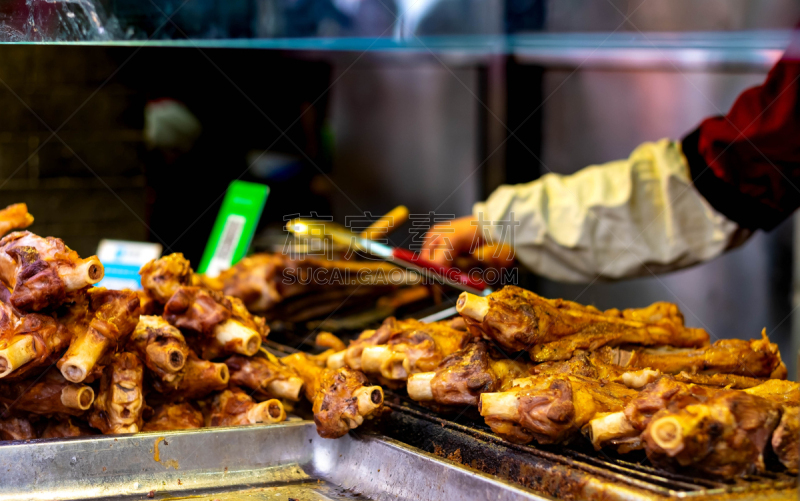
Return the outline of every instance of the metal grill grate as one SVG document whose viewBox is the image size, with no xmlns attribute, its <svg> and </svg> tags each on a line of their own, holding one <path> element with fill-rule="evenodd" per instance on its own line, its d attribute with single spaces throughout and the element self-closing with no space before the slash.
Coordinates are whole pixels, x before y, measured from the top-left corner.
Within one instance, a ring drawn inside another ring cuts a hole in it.
<svg viewBox="0 0 800 501">
<path fill-rule="evenodd" d="M 387 391 L 386 405 L 394 411 L 388 419 L 392 423 L 381 426 L 381 432 L 399 440 L 451 459 L 453 455 L 470 466 L 481 466 L 482 462 L 471 456 L 466 462 L 462 456 L 465 446 L 480 455 L 482 446 L 492 462 L 488 472 L 502 475 L 503 471 L 512 473 L 506 477 L 538 490 L 543 486 L 545 492 L 556 497 L 574 497 L 570 495 L 563 496 L 563 485 L 570 486 L 575 482 L 597 482 L 604 485 L 602 498 L 628 500 L 636 497 L 649 498 L 658 497 L 695 499 L 721 496 L 739 499 L 760 496 L 760 491 L 782 491 L 785 497 L 796 498 L 797 478 L 785 472 L 769 472 L 744 478 L 726 480 L 694 477 L 666 471 L 650 466 L 642 456 L 642 464 L 592 451 L 584 451 L 569 447 L 537 447 L 513 444 L 491 433 L 484 424 L 460 417 L 459 421 L 469 422 L 464 424 L 437 415 L 402 396 Z M 572 471 L 570 475 L 561 470 L 551 468 L 547 465 L 561 465 Z M 494 454 L 498 450 L 514 451 L 519 454 Z M 407 433 L 413 427 L 419 428 L 420 433 Z M 537 475 L 548 475 L 548 469 L 553 478 L 541 478 Z M 506 460 L 517 465 L 502 464 Z M 525 476 L 526 468 L 531 479 Z"/>
</svg>

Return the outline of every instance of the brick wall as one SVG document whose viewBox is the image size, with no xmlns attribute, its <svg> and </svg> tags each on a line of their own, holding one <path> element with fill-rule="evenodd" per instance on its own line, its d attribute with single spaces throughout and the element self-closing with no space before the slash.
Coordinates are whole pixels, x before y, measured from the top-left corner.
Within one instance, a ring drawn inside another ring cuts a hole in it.
<svg viewBox="0 0 800 501">
<path fill-rule="evenodd" d="M 145 217 L 145 182 L 143 174 L 142 115 L 143 97 L 120 81 L 121 72 L 102 85 L 120 65 L 119 58 L 103 48 L 0 45 L 0 100 L 0 206 L 25 201 L 36 220 L 31 230 L 39 234 L 58 236 L 82 255 L 92 254 L 101 238 L 145 240 L 149 233 L 142 221 Z M 63 125 L 57 134 L 65 143 L 52 136 L 47 126 L 55 130 Z M 23 100 L 47 125 L 43 124 L 19 99 Z"/>
</svg>

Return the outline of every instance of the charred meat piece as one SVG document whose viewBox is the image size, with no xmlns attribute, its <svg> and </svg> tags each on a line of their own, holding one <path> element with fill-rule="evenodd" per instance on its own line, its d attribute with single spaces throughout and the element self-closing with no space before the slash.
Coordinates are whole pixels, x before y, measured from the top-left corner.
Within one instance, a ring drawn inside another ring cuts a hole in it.
<svg viewBox="0 0 800 501">
<path fill-rule="evenodd" d="M 245 387 L 258 393 L 265 398 L 269 396 L 295 401 L 299 400 L 304 381 L 291 368 L 284 365 L 276 358 L 266 352 L 263 357 L 244 357 L 240 355 L 234 355 L 225 361 L 230 373 L 230 384 L 237 386 Z"/>
<path fill-rule="evenodd" d="M 208 421 L 209 426 L 231 426 L 262 423 L 277 423 L 286 420 L 286 414 L 282 404 L 278 399 L 272 399 L 257 403 L 241 389 L 235 387 L 231 390 L 226 390 L 214 396 L 211 405 L 211 410 Z"/>
<path fill-rule="evenodd" d="M 26 377 L 32 373 L 52 365 L 60 354 L 70 342 L 71 336 L 70 330 L 50 316 L 36 313 L 22 314 L 11 305 L 2 301 L 2 295 L 8 291 L 0 285 L 0 378 L 16 380 Z"/>
<path fill-rule="evenodd" d="M 179 403 L 177 404 L 166 404 L 159 406 L 155 409 L 152 417 L 144 423 L 143 431 L 165 431 L 202 428 L 204 425 L 204 418 L 201 412 L 189 403 Z"/>
<path fill-rule="evenodd" d="M 250 314 L 239 299 L 225 296 L 213 291 L 197 287 L 179 287 L 165 306 L 164 318 L 173 325 L 179 328 L 197 334 L 190 341 L 206 360 L 236 353 L 248 356 L 255 355 L 268 332 L 264 319 Z"/>
<path fill-rule="evenodd" d="M 230 377 L 228 367 L 223 363 L 216 363 L 198 358 L 194 352 L 190 350 L 183 369 L 178 373 L 177 377 L 168 382 L 163 380 L 153 379 L 151 383 L 154 390 L 169 397 L 180 400 L 192 400 L 204 397 L 213 392 L 227 388 Z"/>
<path fill-rule="evenodd" d="M 81 328 L 86 322 L 76 322 L 72 338 L 68 349 L 58 362 L 58 367 L 67 380 L 77 383 L 84 381 L 103 356 L 124 348 L 130 335 L 138 323 L 140 307 L 138 295 L 132 291 L 107 290 L 103 288 L 93 288 L 88 293 L 90 299 L 87 312 L 91 319 L 85 329 Z"/>
<path fill-rule="evenodd" d="M 144 367 L 135 354 L 127 352 L 112 354 L 110 363 L 105 367 L 91 413 L 88 418 L 90 426 L 98 429 L 104 434 L 136 433 L 142 428 L 142 414 L 144 405 L 143 380 Z"/>
<path fill-rule="evenodd" d="M 562 300 L 549 300 L 518 287 L 507 286 L 485 298 L 465 293 L 459 297 L 457 308 L 470 329 L 483 336 L 494 340 L 505 349 L 513 351 L 528 351 L 532 360 L 539 362 L 569 359 L 576 350 L 595 350 L 603 346 L 617 346 L 623 344 L 658 345 L 670 345 L 682 347 L 695 347 L 708 345 L 708 334 L 701 329 L 693 329 L 680 326 L 675 317 L 660 318 L 655 324 L 627 318 L 624 314 L 605 314 L 597 309 Z M 637 317 L 629 313 L 628 317 Z"/>
<path fill-rule="evenodd" d="M 12 230 L 23 229 L 31 225 L 35 221 L 32 215 L 28 213 L 27 205 L 23 203 L 19 203 L 8 206 L 4 209 L 0 210 L 0 235 L 4 235 Z"/>
<path fill-rule="evenodd" d="M 503 392 L 481 394 L 479 411 L 494 432 L 510 441 L 524 444 L 533 440 L 541 444 L 559 443 L 569 440 L 579 433 L 582 427 L 599 414 L 620 411 L 638 393 L 621 384 L 610 382 L 603 382 L 573 375 L 542 375 L 514 381 L 515 387 Z"/>
<path fill-rule="evenodd" d="M 667 374 L 676 374 L 683 372 L 708 375 L 719 374 L 728 374 L 748 377 L 786 379 L 786 368 L 781 359 L 778 346 L 770 342 L 764 329 L 761 339 L 748 341 L 737 339 L 722 339 L 707 347 L 692 349 L 686 349 L 667 347 L 640 349 L 629 352 L 620 351 L 618 364 L 624 367 L 648 368 L 655 369 Z"/>
<path fill-rule="evenodd" d="M 189 262 L 181 253 L 174 253 L 158 259 L 150 261 L 141 268 L 139 273 L 144 291 L 155 301 L 161 304 L 166 304 L 179 287 L 191 285 L 193 272 Z"/>
<path fill-rule="evenodd" d="M 17 417 L 10 417 L 12 418 L 0 419 L 0 439 L 5 440 L 28 440 L 37 438 L 35 430 L 28 419 Z"/>
<path fill-rule="evenodd" d="M 653 416 L 642 436 L 648 457 L 654 465 L 678 470 L 686 469 L 722 477 L 728 477 L 765 470 L 763 458 L 764 450 L 780 420 L 781 414 L 780 404 L 734 389 L 720 392 L 703 403 L 688 405 L 678 411 L 662 410 Z"/>
<path fill-rule="evenodd" d="M 78 254 L 67 247 L 62 240 L 52 237 L 43 238 L 26 231 L 12 233 L 0 240 L 0 279 L 12 289 L 10 304 L 23 311 L 37 311 L 61 305 L 67 298 L 68 294 L 99 282 L 103 278 L 104 270 L 96 255 L 82 260 Z"/>
<path fill-rule="evenodd" d="M 361 356 L 361 369 L 367 374 L 378 374 L 389 381 L 406 381 L 411 374 L 433 371 L 443 359 L 463 349 L 471 337 L 468 332 L 452 328 L 449 321 L 426 324 L 413 319 L 398 321 L 391 317 L 383 322 L 392 332 L 385 344 L 364 347 Z"/>
<path fill-rule="evenodd" d="M 62 438 L 88 436 L 98 435 L 96 431 L 91 429 L 83 422 L 68 417 L 63 419 L 53 419 L 48 422 L 41 434 L 40 438 Z"/>
<path fill-rule="evenodd" d="M 509 388 L 515 379 L 523 378 L 531 374 L 532 368 L 527 362 L 510 360 L 503 357 L 482 340 L 477 340 L 470 343 L 463 349 L 447 357 L 434 371 L 414 374 L 409 377 L 407 389 L 410 398 L 424 402 L 434 402 L 440 405 L 466 405 L 477 406 L 482 393 L 503 391 Z"/>
<path fill-rule="evenodd" d="M 83 414 L 91 407 L 95 397 L 93 389 L 87 385 L 71 383 L 63 378 L 59 371 L 53 369 L 48 370 L 43 376 L 31 381 L 27 380 L 11 382 L 0 384 L 0 400 L 9 410 L 24 411 L 35 414 L 46 415 L 58 414 L 78 416 Z"/>
<path fill-rule="evenodd" d="M 184 368 L 189 352 L 189 348 L 181 332 L 159 316 L 150 316 L 142 315 L 128 343 L 128 350 L 136 353 L 154 376 L 168 384 L 176 380 L 179 376 L 180 371 Z"/>
<path fill-rule="evenodd" d="M 800 407 L 795 406 L 785 408 L 779 424 L 773 434 L 771 441 L 771 445 L 778 458 L 788 471 L 797 475 L 800 464 Z"/>
<path fill-rule="evenodd" d="M 314 421 L 319 435 L 324 438 L 339 438 L 362 424 L 364 420 L 379 412 L 383 405 L 383 390 L 378 386 L 368 386 L 367 377 L 362 373 L 346 367 L 331 369 L 324 367 L 325 360 L 315 358 L 303 353 L 297 353 L 280 359 L 284 364 L 294 369 L 303 380 L 306 398 L 313 404 Z"/>
</svg>

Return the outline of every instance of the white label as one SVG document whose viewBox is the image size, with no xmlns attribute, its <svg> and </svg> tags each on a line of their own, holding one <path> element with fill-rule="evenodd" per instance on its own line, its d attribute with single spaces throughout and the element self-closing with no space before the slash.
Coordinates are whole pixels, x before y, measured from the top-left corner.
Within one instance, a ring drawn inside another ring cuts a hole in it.
<svg viewBox="0 0 800 501">
<path fill-rule="evenodd" d="M 235 250 L 239 243 L 246 221 L 244 216 L 234 214 L 230 214 L 227 218 L 213 256 L 210 261 L 206 273 L 209 277 L 216 277 L 221 272 L 227 269 L 231 266 Z"/>
</svg>

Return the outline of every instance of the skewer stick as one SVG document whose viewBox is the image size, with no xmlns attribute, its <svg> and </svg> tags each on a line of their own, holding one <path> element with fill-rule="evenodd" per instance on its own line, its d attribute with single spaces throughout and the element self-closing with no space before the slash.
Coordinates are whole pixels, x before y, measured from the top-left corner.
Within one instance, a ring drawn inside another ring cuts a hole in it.
<svg viewBox="0 0 800 501">
<path fill-rule="evenodd" d="M 405 223 L 409 215 L 408 209 L 405 206 L 401 205 L 396 207 L 374 222 L 365 230 L 360 235 L 361 238 L 372 240 L 386 236 L 393 230 Z"/>
<path fill-rule="evenodd" d="M 435 372 L 426 372 L 424 373 L 418 373 L 410 375 L 407 382 L 407 391 L 410 398 L 416 401 L 433 401 L 432 387 L 431 383 L 436 374 Z"/>
<path fill-rule="evenodd" d="M 91 406 L 94 400 L 95 396 L 93 389 L 89 386 L 71 384 L 64 387 L 61 392 L 61 401 L 64 406 L 75 409 L 84 410 L 88 410 Z"/>
<path fill-rule="evenodd" d="M 499 392 L 497 393 L 484 393 L 480 395 L 479 410 L 481 416 L 507 420 L 515 420 L 518 416 L 519 402 L 518 397 L 516 392 Z"/>
<path fill-rule="evenodd" d="M 283 398 L 294 401 L 298 401 L 300 397 L 300 393 L 303 387 L 303 381 L 300 377 L 292 376 L 287 379 L 274 380 L 269 383 L 266 390 L 271 394 L 279 398 Z"/>
<path fill-rule="evenodd" d="M 286 419 L 285 409 L 280 401 L 276 399 L 271 399 L 255 405 L 247 411 L 247 419 L 250 424 L 261 423 L 275 423 L 283 421 Z"/>
<path fill-rule="evenodd" d="M 5 377 L 23 365 L 32 360 L 36 357 L 36 348 L 33 336 L 27 335 L 20 338 L 4 349 L 0 350 L 0 378 Z"/>
<path fill-rule="evenodd" d="M 357 399 L 357 404 L 359 416 L 364 417 L 369 415 L 383 404 L 384 396 L 382 388 L 379 386 L 365 386 L 355 390 L 353 393 L 353 397 Z"/>
<path fill-rule="evenodd" d="M 64 282 L 66 291 L 69 292 L 81 289 L 89 285 L 93 285 L 99 282 L 104 277 L 104 268 L 97 256 L 92 256 L 80 261 L 74 268 L 64 268 L 59 270 L 59 276 Z"/>
<path fill-rule="evenodd" d="M 489 298 L 479 296 L 465 292 L 463 292 L 459 297 L 456 304 L 456 309 L 458 313 L 465 317 L 469 318 L 478 322 L 482 322 L 489 311 Z"/>
<path fill-rule="evenodd" d="M 217 341 L 223 346 L 230 346 L 234 352 L 247 356 L 252 356 L 256 354 L 261 344 L 261 338 L 258 332 L 233 319 L 229 319 L 221 323 L 214 328 L 213 334 Z"/>
</svg>

